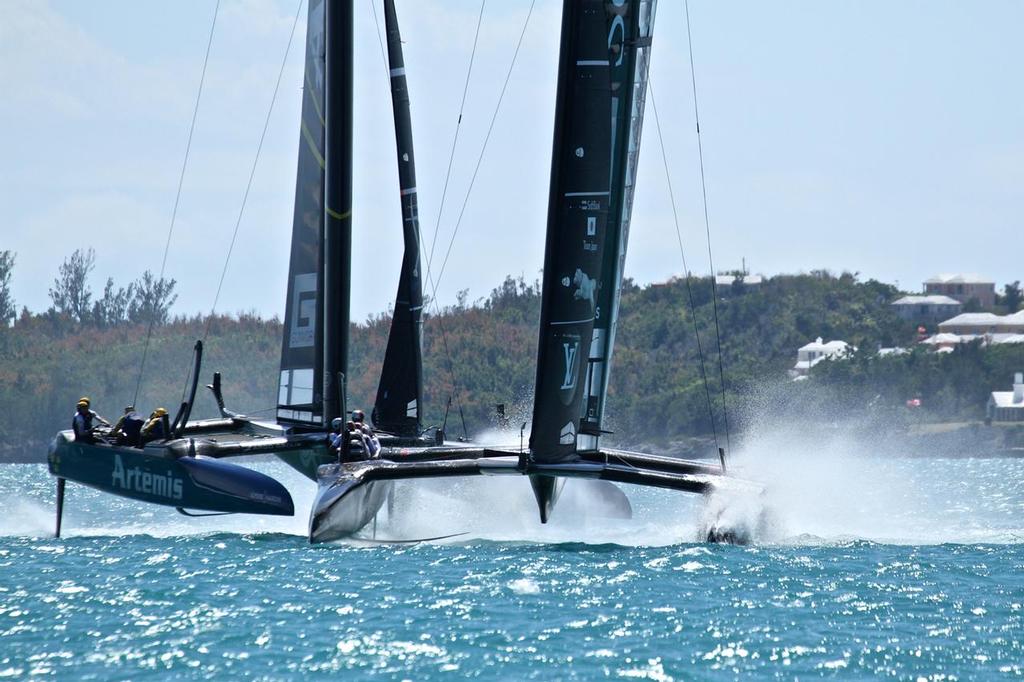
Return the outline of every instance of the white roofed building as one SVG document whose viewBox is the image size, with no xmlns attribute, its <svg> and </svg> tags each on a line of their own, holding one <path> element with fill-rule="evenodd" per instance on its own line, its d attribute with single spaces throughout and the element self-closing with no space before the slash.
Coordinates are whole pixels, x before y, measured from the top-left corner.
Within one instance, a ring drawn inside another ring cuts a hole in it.
<svg viewBox="0 0 1024 682">
<path fill-rule="evenodd" d="M 1019 334 L 1024 333 L 1024 310 L 1012 315 L 1006 315 L 1002 316 L 991 313 L 963 313 L 938 324 L 939 332 L 963 335 L 1010 334 Z"/>
<path fill-rule="evenodd" d="M 891 304 L 896 313 L 900 318 L 911 322 L 920 323 L 924 322 L 933 323 L 953 317 L 961 312 L 963 305 L 960 301 L 945 295 L 909 295 L 898 299 Z"/>
<path fill-rule="evenodd" d="M 1024 373 L 1019 372 L 1014 375 L 1013 391 L 991 392 L 986 411 L 987 419 L 994 422 L 1024 422 Z"/>
<path fill-rule="evenodd" d="M 789 372 L 791 377 L 798 379 L 806 377 L 812 367 L 827 358 L 841 358 L 856 350 L 845 341 L 839 340 L 825 342 L 819 337 L 813 342 L 809 343 L 798 349 L 798 357 L 797 362 Z"/>
<path fill-rule="evenodd" d="M 978 301 L 982 308 L 991 308 L 995 303 L 995 282 L 989 279 L 976 274 L 941 274 L 924 281 L 925 294 L 932 295 L 941 295 L 953 298 L 963 303 L 967 303 L 973 299 Z"/>
<path fill-rule="evenodd" d="M 741 293 L 752 290 L 759 289 L 763 281 L 762 275 L 740 274 L 719 274 L 715 276 L 715 285 L 719 295 L 724 296 L 734 292 Z"/>
</svg>

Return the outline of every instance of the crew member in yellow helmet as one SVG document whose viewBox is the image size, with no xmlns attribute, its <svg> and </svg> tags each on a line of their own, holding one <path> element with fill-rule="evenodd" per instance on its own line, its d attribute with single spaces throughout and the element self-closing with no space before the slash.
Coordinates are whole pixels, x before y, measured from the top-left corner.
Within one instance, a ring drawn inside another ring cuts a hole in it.
<svg viewBox="0 0 1024 682">
<path fill-rule="evenodd" d="M 167 438 L 167 434 L 164 425 L 164 418 L 168 413 L 166 409 L 162 407 L 157 407 L 151 414 L 149 419 L 143 427 L 141 433 L 143 442 Z"/>
<path fill-rule="evenodd" d="M 94 421 L 97 421 L 107 426 L 111 426 L 109 422 L 90 409 L 90 399 L 87 397 L 83 397 L 76 403 L 76 412 L 73 417 L 72 426 L 76 441 L 90 443 L 96 443 L 96 438 L 93 433 Z"/>
</svg>

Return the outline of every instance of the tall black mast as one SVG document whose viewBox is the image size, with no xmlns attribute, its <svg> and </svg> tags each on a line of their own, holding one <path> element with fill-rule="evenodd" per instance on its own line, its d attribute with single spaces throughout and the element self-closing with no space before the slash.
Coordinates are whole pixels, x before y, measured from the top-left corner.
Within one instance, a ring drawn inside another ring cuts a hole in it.
<svg viewBox="0 0 1024 682">
<path fill-rule="evenodd" d="M 421 429 L 422 381 L 421 337 L 422 331 L 422 289 L 420 265 L 418 207 L 409 94 L 397 16 L 393 0 L 384 0 L 385 20 L 398 162 L 404 245 L 404 254 L 392 322 L 372 419 L 379 429 L 400 435 L 418 435 Z"/>
<path fill-rule="evenodd" d="M 353 87 L 353 0 L 326 0 L 326 69 L 327 89 L 325 119 L 325 177 L 323 286 L 323 424 L 329 424 L 334 417 L 340 416 L 339 392 L 345 388 L 339 383 L 339 375 L 347 375 L 349 335 L 351 258 Z"/>
</svg>

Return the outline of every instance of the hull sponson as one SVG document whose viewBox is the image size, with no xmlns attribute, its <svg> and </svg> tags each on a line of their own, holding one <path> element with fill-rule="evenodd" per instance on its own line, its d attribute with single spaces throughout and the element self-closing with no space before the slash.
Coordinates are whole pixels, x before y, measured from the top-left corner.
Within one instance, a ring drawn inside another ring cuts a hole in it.
<svg viewBox="0 0 1024 682">
<path fill-rule="evenodd" d="M 55 476 L 119 496 L 159 505 L 203 511 L 276 515 L 294 515 L 294 507 L 290 494 L 278 481 L 262 473 L 217 460 L 179 454 L 180 450 L 189 448 L 188 442 L 172 441 L 168 445 L 176 447 L 152 446 L 144 449 L 77 443 L 64 431 L 54 439 L 48 459 L 50 472 Z"/>
</svg>

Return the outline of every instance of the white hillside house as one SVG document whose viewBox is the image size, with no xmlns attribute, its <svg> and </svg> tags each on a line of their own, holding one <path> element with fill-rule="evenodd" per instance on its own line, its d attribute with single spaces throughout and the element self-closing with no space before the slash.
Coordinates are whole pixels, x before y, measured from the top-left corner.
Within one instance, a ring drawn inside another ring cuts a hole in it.
<svg viewBox="0 0 1024 682">
<path fill-rule="evenodd" d="M 992 392 L 989 399 L 986 413 L 988 419 L 994 422 L 1024 422 L 1024 373 L 1017 372 L 1014 377 L 1013 391 L 997 392 Z"/>
<path fill-rule="evenodd" d="M 825 342 L 819 337 L 814 341 L 798 349 L 798 356 L 796 364 L 788 373 L 796 380 L 806 378 L 811 368 L 827 358 L 844 358 L 848 353 L 857 350 L 844 341 L 840 340 Z"/>
</svg>

